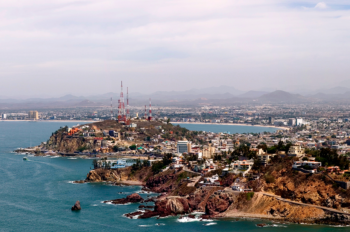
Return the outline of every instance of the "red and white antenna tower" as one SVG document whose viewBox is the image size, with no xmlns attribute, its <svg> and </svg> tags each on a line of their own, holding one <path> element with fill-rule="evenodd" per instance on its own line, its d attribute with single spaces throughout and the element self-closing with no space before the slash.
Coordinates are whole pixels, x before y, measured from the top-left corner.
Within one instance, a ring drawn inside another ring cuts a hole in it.
<svg viewBox="0 0 350 232">
<path fill-rule="evenodd" d="M 146 104 L 145 106 L 145 111 L 144 118 L 147 119 L 147 115 Z"/>
<path fill-rule="evenodd" d="M 151 121 L 152 119 L 152 114 L 151 101 L 151 97 L 149 100 L 149 115 L 148 120 Z"/>
<path fill-rule="evenodd" d="M 118 116 L 118 121 L 122 120 L 121 119 L 121 108 L 120 99 L 118 99 L 118 114 L 117 118 Z"/>
<path fill-rule="evenodd" d="M 124 122 L 126 121 L 125 110 L 124 100 L 123 91 L 123 85 L 121 81 L 121 90 L 119 103 L 119 107 L 120 113 L 118 115 L 118 120 L 119 122 L 124 121 Z"/>
<path fill-rule="evenodd" d="M 129 105 L 128 90 L 128 86 L 127 88 L 127 104 L 126 119 L 127 125 L 129 125 L 130 121 L 130 114 Z"/>
</svg>

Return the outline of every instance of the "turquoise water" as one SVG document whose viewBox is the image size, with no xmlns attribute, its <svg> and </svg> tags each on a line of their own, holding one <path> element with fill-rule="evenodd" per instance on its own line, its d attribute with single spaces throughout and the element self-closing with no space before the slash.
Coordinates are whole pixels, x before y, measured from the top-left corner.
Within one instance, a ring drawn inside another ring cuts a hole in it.
<svg viewBox="0 0 350 232">
<path fill-rule="evenodd" d="M 255 133 L 270 132 L 274 132 L 279 129 L 278 128 L 270 127 L 247 126 L 241 125 L 230 125 L 210 124 L 200 124 L 180 123 L 171 123 L 174 125 L 179 125 L 190 130 L 197 131 L 202 131 L 218 133 L 219 132 L 228 132 L 232 134 L 239 133 Z"/>
<path fill-rule="evenodd" d="M 195 222 L 181 223 L 174 217 L 159 219 L 152 218 L 143 220 L 134 220 L 123 217 L 124 213 L 136 211 L 138 204 L 124 205 L 109 205 L 101 203 L 101 201 L 119 198 L 140 190 L 140 187 L 129 187 L 111 186 L 103 184 L 72 184 L 70 181 L 84 179 L 92 165 L 92 160 L 60 158 L 36 157 L 29 157 L 29 161 L 23 161 L 22 156 L 9 153 L 16 148 L 29 146 L 31 142 L 34 145 L 47 140 L 51 133 L 61 126 L 72 126 L 74 123 L 64 123 L 42 122 L 33 123 L 25 122 L 0 122 L 0 155 L 1 159 L 0 172 L 0 231 L 138 231 L 198 231 L 202 232 L 211 231 L 325 231 L 348 231 L 348 228 L 342 228 L 323 226 L 279 225 L 284 227 L 257 228 L 255 224 L 261 220 L 251 221 L 217 220 L 208 225 L 208 222 Z M 73 212 L 69 210 L 76 200 L 80 200 L 82 208 L 81 212 Z M 142 193 L 143 198 L 148 196 Z M 160 222 L 160 226 L 155 225 Z"/>
</svg>

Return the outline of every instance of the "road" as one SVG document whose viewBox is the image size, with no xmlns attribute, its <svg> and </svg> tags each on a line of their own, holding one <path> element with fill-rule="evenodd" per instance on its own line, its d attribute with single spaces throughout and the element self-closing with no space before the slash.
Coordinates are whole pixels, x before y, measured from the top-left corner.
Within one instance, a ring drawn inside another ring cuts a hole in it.
<svg viewBox="0 0 350 232">
<path fill-rule="evenodd" d="M 311 207 L 318 208 L 323 210 L 341 214 L 348 215 L 350 216 L 350 213 L 348 213 L 331 208 L 322 206 L 315 205 L 309 204 L 298 202 L 297 202 L 283 198 L 279 196 L 263 192 L 262 193 L 263 195 L 273 197 L 277 199 L 278 200 L 292 204 L 294 204 L 298 205 Z"/>
<path fill-rule="evenodd" d="M 196 183 L 200 180 L 201 176 L 195 176 L 197 177 L 190 178 L 189 181 L 192 181 L 186 185 L 188 186 L 186 187 L 194 187 Z"/>
</svg>

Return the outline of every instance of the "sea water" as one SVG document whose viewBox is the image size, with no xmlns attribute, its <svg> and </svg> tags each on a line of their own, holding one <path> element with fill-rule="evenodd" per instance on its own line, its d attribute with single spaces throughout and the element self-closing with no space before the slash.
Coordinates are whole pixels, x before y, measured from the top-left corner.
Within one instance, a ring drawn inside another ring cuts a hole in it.
<svg viewBox="0 0 350 232">
<path fill-rule="evenodd" d="M 175 123 L 174 121 L 173 125 L 180 125 L 180 126 L 190 130 L 197 131 L 202 131 L 218 133 L 220 132 L 232 134 L 239 133 L 256 133 L 271 132 L 275 132 L 279 129 L 275 127 L 260 127 L 258 126 L 240 125 L 216 124 L 206 124 L 186 123 Z"/>
<path fill-rule="evenodd" d="M 257 223 L 267 223 L 261 220 L 215 220 L 211 221 L 183 220 L 173 217 L 162 219 L 153 218 L 140 220 L 123 217 L 124 213 L 135 212 L 140 204 L 118 205 L 104 204 L 102 201 L 125 197 L 132 193 L 140 191 L 140 187 L 133 186 L 129 187 L 113 186 L 101 183 L 89 184 L 74 184 L 73 181 L 84 179 L 92 166 L 92 159 L 79 159 L 39 157 L 28 157 L 29 161 L 22 161 L 23 155 L 18 155 L 10 152 L 19 147 L 28 147 L 30 143 L 34 145 L 47 140 L 51 134 L 61 126 L 71 126 L 77 123 L 53 122 L 0 122 L 0 231 L 165 231 L 169 232 L 190 231 L 282 231 L 286 232 L 295 231 L 349 231 L 350 228 L 312 225 L 281 224 L 275 223 L 270 227 L 264 228 L 255 227 Z M 82 211 L 73 213 L 70 209 L 78 199 L 81 203 Z M 145 198 L 150 194 L 139 194 Z"/>
</svg>

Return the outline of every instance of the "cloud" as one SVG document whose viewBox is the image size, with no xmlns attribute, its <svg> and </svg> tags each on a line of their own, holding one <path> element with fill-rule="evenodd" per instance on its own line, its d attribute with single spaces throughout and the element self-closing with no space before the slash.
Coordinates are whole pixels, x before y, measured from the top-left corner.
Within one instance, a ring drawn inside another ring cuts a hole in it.
<svg viewBox="0 0 350 232">
<path fill-rule="evenodd" d="M 316 4 L 315 8 L 318 9 L 324 9 L 328 8 L 327 4 L 323 2 L 320 2 Z"/>
<path fill-rule="evenodd" d="M 337 81 L 348 78 L 350 57 L 350 45 L 348 41 L 350 34 L 350 12 L 345 10 L 336 10 L 332 7 L 322 11 L 304 10 L 292 0 L 283 1 L 283 6 L 280 0 L 216 0 L 183 0 L 173 1 L 151 0 L 147 1 L 139 0 L 49 0 L 19 1 L 0 1 L 0 74 L 2 82 L 0 92 L 4 95 L 14 93 L 13 88 L 26 95 L 33 91 L 59 94 L 60 89 L 79 95 L 84 94 L 93 87 L 92 92 L 102 92 L 118 91 L 118 84 L 121 79 L 129 82 L 130 91 L 140 91 L 175 90 L 197 88 L 223 84 L 235 86 L 242 89 L 256 89 L 267 85 L 276 88 L 291 81 L 314 87 L 318 85 L 336 85 Z M 314 0 L 304 0 L 306 6 L 314 8 Z M 332 4 L 345 5 L 347 0 L 333 0 Z M 316 8 L 321 9 L 323 3 L 317 3 Z M 55 80 L 54 90 L 49 84 Z"/>
</svg>

